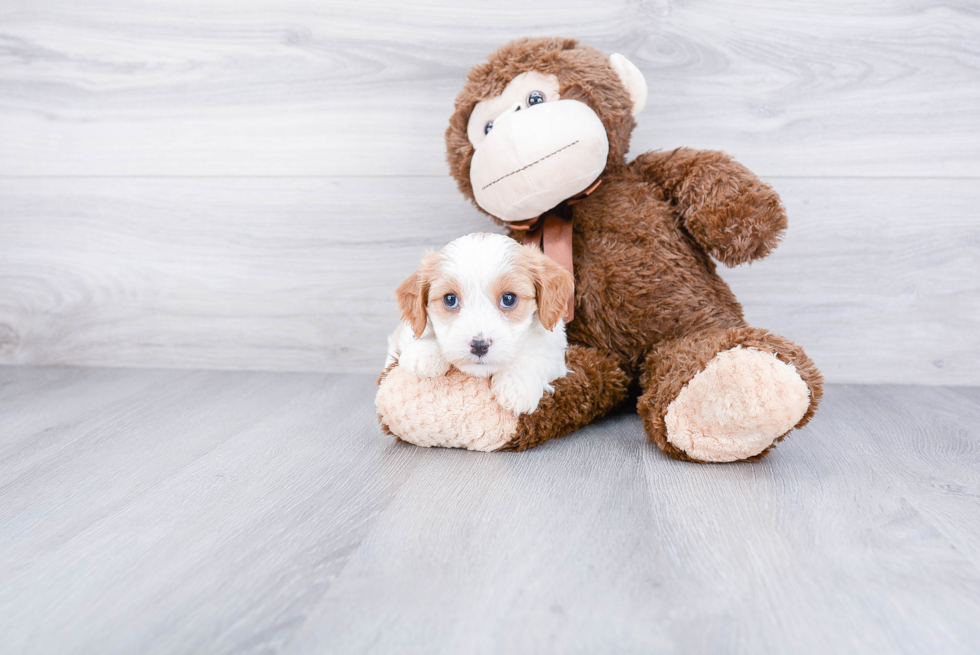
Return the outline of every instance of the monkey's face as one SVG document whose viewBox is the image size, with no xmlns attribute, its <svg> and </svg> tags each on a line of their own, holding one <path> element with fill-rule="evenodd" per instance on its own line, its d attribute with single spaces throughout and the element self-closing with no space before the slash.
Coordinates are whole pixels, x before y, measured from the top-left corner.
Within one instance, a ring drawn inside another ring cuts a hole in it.
<svg viewBox="0 0 980 655">
<path fill-rule="evenodd" d="M 499 95 L 476 103 L 467 126 L 467 136 L 475 151 L 470 164 L 470 178 L 476 203 L 490 214 L 504 221 L 518 221 L 536 217 L 586 188 L 599 177 L 606 165 L 609 145 L 605 127 L 597 114 L 584 102 L 560 98 L 558 77 L 531 71 L 516 76 Z"/>
<path fill-rule="evenodd" d="M 500 221 L 511 222 L 534 218 L 588 188 L 608 167 L 624 164 L 635 117 L 646 103 L 647 89 L 642 73 L 620 53 L 608 56 L 573 39 L 539 37 L 519 39 L 502 46 L 488 57 L 487 63 L 474 66 L 457 98 L 446 134 L 447 161 L 461 191 L 486 212 Z"/>
</svg>

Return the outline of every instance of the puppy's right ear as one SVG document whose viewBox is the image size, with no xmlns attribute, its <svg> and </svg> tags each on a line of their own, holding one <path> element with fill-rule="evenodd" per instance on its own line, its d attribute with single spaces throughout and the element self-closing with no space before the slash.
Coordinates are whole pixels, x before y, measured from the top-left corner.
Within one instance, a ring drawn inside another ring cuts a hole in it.
<svg viewBox="0 0 980 655">
<path fill-rule="evenodd" d="M 396 291 L 396 296 L 401 318 L 411 326 L 414 336 L 419 339 L 424 332 L 427 322 L 427 314 L 426 310 L 430 284 L 430 274 L 434 261 L 438 259 L 436 253 L 427 253 L 419 269 L 402 282 Z"/>
</svg>

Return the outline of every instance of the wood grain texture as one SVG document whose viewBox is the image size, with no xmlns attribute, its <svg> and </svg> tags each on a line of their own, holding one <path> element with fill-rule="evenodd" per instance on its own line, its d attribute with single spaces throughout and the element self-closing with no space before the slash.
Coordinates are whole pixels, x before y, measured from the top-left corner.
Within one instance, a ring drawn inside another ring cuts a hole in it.
<svg viewBox="0 0 980 655">
<path fill-rule="evenodd" d="M 791 231 L 777 254 L 755 267 L 726 272 L 753 323 L 800 341 L 833 381 L 980 384 L 977 205 L 980 164 L 980 10 L 967 0 L 755 2 L 571 1 L 408 4 L 378 0 L 347 4 L 310 0 L 43 1 L 2 3 L 0 22 L 0 363 L 325 371 L 374 371 L 396 313 L 388 295 L 426 248 L 491 225 L 463 202 L 445 173 L 443 135 L 454 97 L 469 67 L 515 35 L 562 34 L 631 58 L 650 80 L 651 96 L 633 139 L 633 153 L 682 145 L 726 150 L 776 185 L 790 209 Z"/>
<path fill-rule="evenodd" d="M 634 152 L 685 145 L 728 150 L 762 175 L 980 177 L 980 12 L 974 2 L 813 0 L 789 3 L 712 0 L 686 3 L 564 0 L 482 3 L 407 3 L 373 0 L 352 4 L 309 0 L 257 0 L 249 2 L 170 0 L 162 2 L 45 0 L 40 2 L 6 2 L 0 12 L 0 175 L 445 175 L 443 135 L 455 95 L 468 69 L 502 43 L 525 34 L 574 36 L 609 53 L 624 52 L 647 75 L 652 95 L 634 138 Z"/>
<path fill-rule="evenodd" d="M 392 292 L 416 268 L 426 248 L 438 248 L 462 233 L 493 227 L 457 194 L 454 183 L 447 178 L 248 179 L 0 180 L 0 196 L 6 211 L 0 219 L 0 317 L 0 351 L 6 363 L 76 364 L 289 370 L 359 369 L 373 372 L 383 367 L 386 337 L 398 320 Z"/>
<path fill-rule="evenodd" d="M 785 241 L 767 258 L 749 266 L 720 270 L 743 305 L 748 322 L 800 342 L 830 382 L 980 384 L 980 185 L 971 180 L 881 180 L 859 179 L 825 180 L 773 179 L 772 183 L 782 195 L 790 218 Z"/>
<path fill-rule="evenodd" d="M 384 437 L 375 425 L 372 376 L 302 374 L 4 367 L 0 369 L 0 629 L 4 653 L 576 653 L 617 652 L 972 653 L 980 633 L 980 389 L 910 386 L 829 386 L 817 419 L 760 462 L 732 465 L 696 465 L 669 460 L 646 442 L 638 416 L 624 411 L 569 437 L 523 453 L 487 454 L 416 448 Z"/>
<path fill-rule="evenodd" d="M 449 178 L 245 179 L 0 179 L 0 362 L 19 364 L 95 365 L 320 371 L 377 371 L 383 362 L 386 336 L 398 320 L 392 290 L 414 269 L 426 248 L 437 248 L 463 232 L 494 229 L 489 220 L 463 202 Z M 964 180 L 770 180 L 783 195 L 791 218 L 786 240 L 768 260 L 723 272 L 744 304 L 749 321 L 802 343 L 831 382 L 980 384 L 980 223 L 976 219 L 980 186 Z"/>
</svg>

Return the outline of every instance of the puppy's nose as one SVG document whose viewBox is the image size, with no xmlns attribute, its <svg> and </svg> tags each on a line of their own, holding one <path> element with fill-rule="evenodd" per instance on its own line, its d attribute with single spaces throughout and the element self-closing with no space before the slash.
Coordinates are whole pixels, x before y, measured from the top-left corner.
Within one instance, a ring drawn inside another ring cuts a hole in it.
<svg viewBox="0 0 980 655">
<path fill-rule="evenodd" d="M 471 340 L 470 345 L 470 349 L 471 353 L 480 357 L 484 356 L 488 352 L 490 345 L 490 341 L 480 338 Z"/>
</svg>

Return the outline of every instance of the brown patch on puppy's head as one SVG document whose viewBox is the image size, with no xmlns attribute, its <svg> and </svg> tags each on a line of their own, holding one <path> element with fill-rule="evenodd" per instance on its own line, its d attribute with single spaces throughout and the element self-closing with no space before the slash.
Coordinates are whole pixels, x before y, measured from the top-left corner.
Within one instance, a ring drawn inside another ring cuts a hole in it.
<svg viewBox="0 0 980 655">
<path fill-rule="evenodd" d="M 554 75 L 559 79 L 561 99 L 580 100 L 597 114 L 606 130 L 609 143 L 607 166 L 623 165 L 635 121 L 632 113 L 633 101 L 607 56 L 593 48 L 581 45 L 574 39 L 558 38 L 523 38 L 506 44 L 490 55 L 486 63 L 475 66 L 469 73 L 465 85 L 455 100 L 455 110 L 446 133 L 448 164 L 460 190 L 466 197 L 475 202 L 470 177 L 470 165 L 475 151 L 467 136 L 467 125 L 474 107 L 479 102 L 500 94 L 510 81 L 521 73 L 536 71 L 546 75 Z"/>
<path fill-rule="evenodd" d="M 449 323 L 458 316 L 461 304 L 465 301 L 463 291 L 460 284 L 437 269 L 430 278 L 429 301 L 428 310 L 434 318 L 439 318 L 444 323 Z M 455 294 L 459 300 L 456 308 L 450 309 L 442 302 L 437 301 L 448 294 Z"/>
<path fill-rule="evenodd" d="M 512 308 L 506 308 L 499 306 L 505 317 L 510 323 L 517 324 L 521 323 L 538 308 L 536 300 L 537 293 L 533 273 L 525 267 L 519 264 L 495 280 L 490 290 L 491 297 L 499 301 L 504 293 L 514 293 L 517 297 L 519 302 Z M 523 246 L 515 245 L 518 254 Z M 522 255 L 518 255 L 519 260 Z"/>
<path fill-rule="evenodd" d="M 441 258 L 437 252 L 427 252 L 418 269 L 402 282 L 395 294 L 402 320 L 410 325 L 416 338 L 421 337 L 427 324 L 427 314 L 426 309 L 428 302 L 430 286 L 437 275 Z"/>
</svg>

